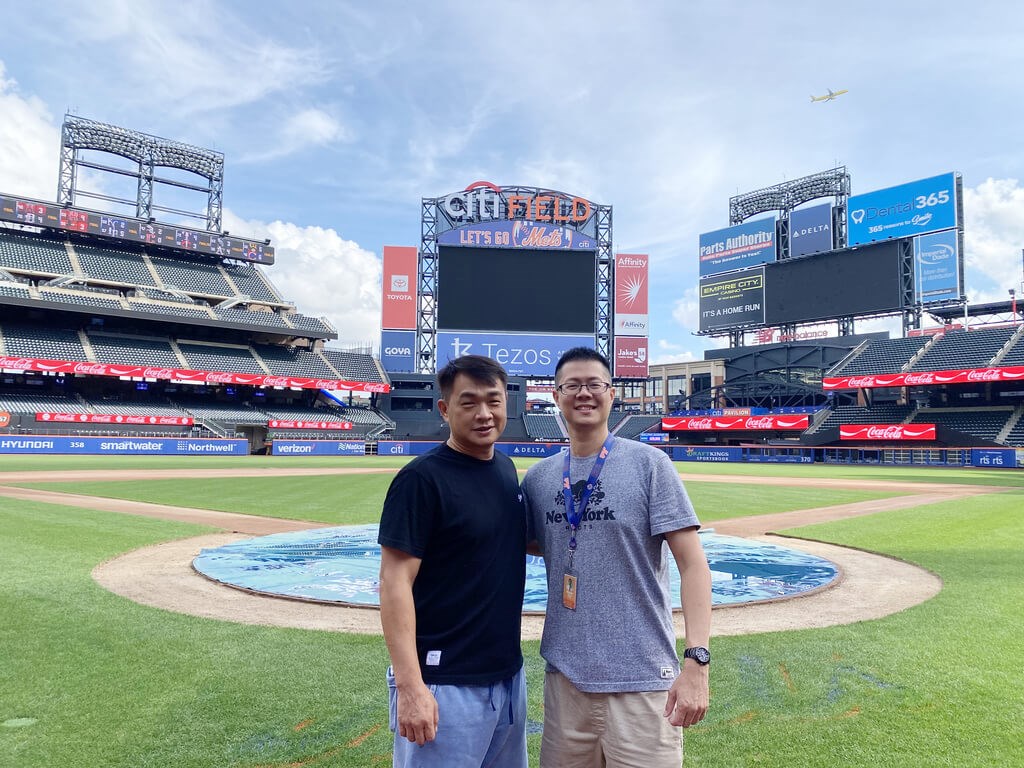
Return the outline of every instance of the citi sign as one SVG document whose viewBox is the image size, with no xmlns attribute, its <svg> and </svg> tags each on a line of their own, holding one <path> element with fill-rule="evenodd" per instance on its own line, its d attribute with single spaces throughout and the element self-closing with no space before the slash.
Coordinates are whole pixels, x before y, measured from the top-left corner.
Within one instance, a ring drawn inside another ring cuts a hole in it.
<svg viewBox="0 0 1024 768">
<path fill-rule="evenodd" d="M 560 193 L 529 195 L 513 193 L 503 193 L 502 188 L 490 182 L 478 181 L 471 184 L 463 191 L 450 194 L 441 199 L 441 208 L 454 220 L 523 219 L 541 222 L 581 224 L 590 218 L 592 211 L 591 203 L 584 198 L 567 196 Z"/>
</svg>

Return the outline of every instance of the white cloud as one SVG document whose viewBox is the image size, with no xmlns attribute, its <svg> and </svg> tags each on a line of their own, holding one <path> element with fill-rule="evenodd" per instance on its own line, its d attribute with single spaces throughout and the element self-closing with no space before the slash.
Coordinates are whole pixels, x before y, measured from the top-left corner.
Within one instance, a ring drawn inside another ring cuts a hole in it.
<svg viewBox="0 0 1024 768">
<path fill-rule="evenodd" d="M 294 303 L 300 312 L 310 316 L 325 317 L 338 329 L 339 339 L 336 345 L 365 344 L 375 346 L 379 343 L 381 262 L 375 254 L 340 236 L 335 230 L 312 226 L 302 227 L 292 223 L 277 221 L 268 223 L 243 220 L 225 209 L 224 224 L 226 229 L 256 238 L 270 237 L 275 248 L 276 261 L 274 266 L 262 268 L 284 299 Z"/>
<path fill-rule="evenodd" d="M 990 178 L 973 188 L 964 188 L 965 238 L 965 265 L 968 272 L 966 279 L 970 302 L 1007 300 L 1009 287 L 1021 291 L 1022 267 L 1021 249 L 1024 245 L 1024 190 L 1016 179 L 998 179 Z"/>
<path fill-rule="evenodd" d="M 0 190 L 16 195 L 54 201 L 57 187 L 60 137 L 60 131 L 53 123 L 53 119 L 45 104 L 35 96 L 23 96 L 18 91 L 16 81 L 7 79 L 5 65 L 0 60 Z"/>
<path fill-rule="evenodd" d="M 288 117 L 281 125 L 276 133 L 274 145 L 248 154 L 240 158 L 240 162 L 261 162 L 287 156 L 303 150 L 320 149 L 339 142 L 351 141 L 353 137 L 351 133 L 341 122 L 324 110 L 316 108 L 307 108 Z"/>
</svg>

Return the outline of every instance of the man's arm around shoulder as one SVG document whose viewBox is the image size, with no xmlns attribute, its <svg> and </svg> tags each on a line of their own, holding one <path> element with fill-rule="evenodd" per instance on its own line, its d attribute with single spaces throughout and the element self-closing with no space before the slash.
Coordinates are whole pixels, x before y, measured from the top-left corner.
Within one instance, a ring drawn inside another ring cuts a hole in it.
<svg viewBox="0 0 1024 768">
<path fill-rule="evenodd" d="M 421 746 L 435 738 L 438 724 L 438 709 L 436 700 L 422 679 L 416 643 L 416 619 L 412 588 L 422 560 L 392 547 L 382 546 L 380 578 L 380 608 L 383 631 L 391 659 L 398 694 L 397 725 L 399 735 Z"/>
<path fill-rule="evenodd" d="M 686 633 L 686 643 L 688 647 L 709 645 L 711 614 L 711 573 L 696 528 L 689 528 L 664 534 L 681 575 L 681 597 Z M 665 712 L 673 726 L 689 727 L 701 721 L 706 714 L 709 704 L 709 666 L 698 664 L 694 659 L 683 659 L 680 673 L 669 690 Z"/>
</svg>

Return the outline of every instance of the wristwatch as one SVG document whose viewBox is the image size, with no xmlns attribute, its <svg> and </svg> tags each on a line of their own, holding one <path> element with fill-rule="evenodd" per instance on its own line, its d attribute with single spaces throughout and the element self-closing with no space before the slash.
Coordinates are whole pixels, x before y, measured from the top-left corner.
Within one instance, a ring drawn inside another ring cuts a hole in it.
<svg viewBox="0 0 1024 768">
<path fill-rule="evenodd" d="M 706 647 L 698 646 L 696 647 L 686 648 L 683 653 L 684 658 L 689 658 L 695 660 L 699 665 L 704 666 L 709 664 L 711 659 L 710 651 Z"/>
</svg>

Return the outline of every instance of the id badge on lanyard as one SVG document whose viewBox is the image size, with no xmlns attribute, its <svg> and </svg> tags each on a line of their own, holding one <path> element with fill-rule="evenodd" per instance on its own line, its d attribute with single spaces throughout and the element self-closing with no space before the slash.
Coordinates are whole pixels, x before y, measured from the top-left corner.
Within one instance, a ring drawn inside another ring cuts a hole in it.
<svg viewBox="0 0 1024 768">
<path fill-rule="evenodd" d="M 571 485 L 570 472 L 571 452 L 566 448 L 563 469 L 563 494 L 567 511 L 567 517 L 570 527 L 570 538 L 568 546 L 568 563 L 563 578 L 562 602 L 564 607 L 570 610 L 576 610 L 579 583 L 573 563 L 577 545 L 577 534 L 585 511 L 604 465 L 610 452 L 614 438 L 610 433 L 604 443 L 592 469 L 581 497 L 578 510 L 576 507 Z"/>
</svg>

